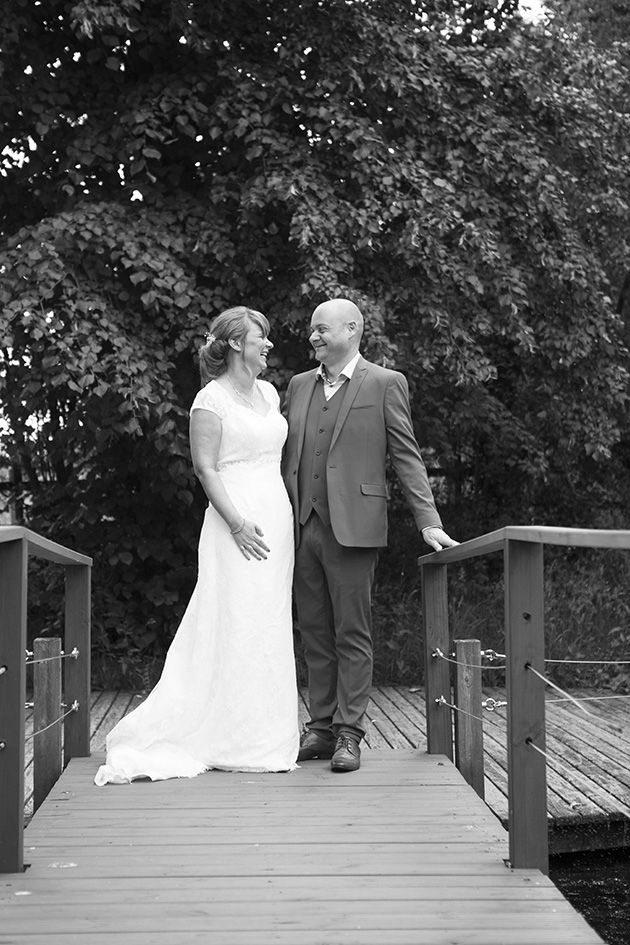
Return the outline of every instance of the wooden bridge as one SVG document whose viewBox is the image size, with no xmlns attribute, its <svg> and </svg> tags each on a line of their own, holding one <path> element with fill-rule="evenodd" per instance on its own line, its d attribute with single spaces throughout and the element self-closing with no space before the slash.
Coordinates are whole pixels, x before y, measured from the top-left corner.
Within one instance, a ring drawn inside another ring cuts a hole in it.
<svg viewBox="0 0 630 945">
<path fill-rule="evenodd" d="M 333 775 L 327 762 L 311 762 L 288 774 L 249 774 L 212 771 L 197 778 L 96 788 L 92 782 L 100 757 L 72 760 L 25 832 L 25 873 L 5 875 L 0 883 L 0 943 L 16 945 L 190 945 L 438 945 L 455 942 L 482 945 L 594 945 L 601 940 L 540 871 L 507 868 L 508 844 L 506 831 L 446 757 L 411 750 L 374 749 L 366 752 L 362 769 L 350 775 Z"/>
<path fill-rule="evenodd" d="M 102 757 L 89 757 L 90 700 L 71 716 L 73 757 L 30 823 L 16 851 L 16 779 L 23 789 L 23 767 L 17 772 L 5 763 L 17 751 L 14 725 L 0 733 L 0 792 L 10 801 L 0 814 L 0 849 L 5 873 L 0 882 L 0 945 L 49 945 L 94 942 L 226 945 L 285 943 L 292 945 L 335 945 L 477 943 L 484 945 L 589 945 L 602 941 L 545 877 L 548 851 L 544 689 L 542 647 L 542 543 L 549 542 L 630 548 L 630 533 L 507 529 L 420 560 L 424 575 L 425 688 L 426 750 L 370 748 L 359 773 L 333 775 L 327 762 L 311 762 L 288 774 L 258 775 L 212 771 L 197 778 L 96 788 L 92 777 Z M 466 746 L 453 748 L 452 714 L 443 707 L 451 691 L 449 666 L 434 654 L 451 652 L 446 617 L 446 566 L 484 550 L 503 551 L 506 564 L 506 596 L 508 832 L 470 784 Z M 65 565 L 67 573 L 87 563 L 23 530 L 0 531 L 0 568 L 0 614 L 19 629 L 17 644 L 3 632 L 0 653 L 0 710 L 7 709 L 7 694 L 16 692 L 24 663 L 26 554 L 42 551 Z M 78 604 L 79 616 L 70 609 L 65 628 L 70 641 L 89 630 L 89 619 L 77 588 L 86 584 L 70 577 L 70 603 Z M 73 701 L 74 668 L 64 687 L 66 703 Z M 466 778 L 451 762 L 455 753 Z"/>
</svg>

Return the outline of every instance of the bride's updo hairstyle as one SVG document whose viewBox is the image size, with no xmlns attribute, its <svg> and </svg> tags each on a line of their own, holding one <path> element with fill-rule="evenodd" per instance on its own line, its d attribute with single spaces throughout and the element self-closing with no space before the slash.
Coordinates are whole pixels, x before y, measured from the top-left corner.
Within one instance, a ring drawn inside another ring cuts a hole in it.
<svg viewBox="0 0 630 945">
<path fill-rule="evenodd" d="M 219 376 L 227 370 L 227 355 L 231 348 L 229 344 L 230 340 L 242 342 L 251 326 L 259 326 L 265 338 L 269 335 L 270 327 L 268 320 L 262 313 L 244 306 L 237 306 L 224 311 L 214 319 L 206 336 L 206 342 L 199 351 L 200 378 L 202 387 Z"/>
</svg>

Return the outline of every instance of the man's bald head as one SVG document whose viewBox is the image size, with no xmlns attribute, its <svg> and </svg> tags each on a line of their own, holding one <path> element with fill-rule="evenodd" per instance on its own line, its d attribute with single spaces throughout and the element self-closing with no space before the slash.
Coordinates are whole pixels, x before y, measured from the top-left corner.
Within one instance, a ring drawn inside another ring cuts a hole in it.
<svg viewBox="0 0 630 945">
<path fill-rule="evenodd" d="M 310 329 L 310 342 L 314 349 L 317 360 L 325 366 L 328 372 L 334 376 L 339 373 L 358 351 L 363 331 L 363 317 L 355 303 L 346 299 L 332 299 L 318 305 L 313 312 Z"/>
<path fill-rule="evenodd" d="M 342 298 L 338 298 L 324 302 L 317 306 L 313 313 L 313 317 L 333 318 L 342 323 L 355 322 L 360 338 L 363 332 L 364 324 L 362 313 L 355 303 L 350 300 Z"/>
</svg>

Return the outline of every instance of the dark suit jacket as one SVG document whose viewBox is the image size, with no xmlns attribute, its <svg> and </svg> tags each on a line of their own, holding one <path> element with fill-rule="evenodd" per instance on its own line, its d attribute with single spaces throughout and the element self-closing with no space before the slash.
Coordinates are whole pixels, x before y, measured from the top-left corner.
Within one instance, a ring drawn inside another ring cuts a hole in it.
<svg viewBox="0 0 630 945">
<path fill-rule="evenodd" d="M 349 383 L 333 434 L 326 470 L 329 507 L 333 532 L 339 544 L 350 547 L 378 547 L 387 544 L 387 511 L 386 456 L 388 452 L 418 528 L 442 524 L 434 502 L 424 463 L 413 431 L 407 381 L 401 373 L 380 367 L 360 357 Z M 283 461 L 283 474 L 296 519 L 296 540 L 299 530 L 298 468 L 303 448 L 308 405 L 315 387 L 317 368 L 293 377 L 288 387 L 282 411 L 290 425 Z"/>
</svg>

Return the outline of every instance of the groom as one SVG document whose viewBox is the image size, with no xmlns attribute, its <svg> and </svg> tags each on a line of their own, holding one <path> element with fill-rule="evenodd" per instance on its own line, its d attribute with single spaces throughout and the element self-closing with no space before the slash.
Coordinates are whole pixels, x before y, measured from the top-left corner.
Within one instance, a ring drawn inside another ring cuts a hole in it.
<svg viewBox="0 0 630 945">
<path fill-rule="evenodd" d="M 320 366 L 291 378 L 283 410 L 290 426 L 283 462 L 283 475 L 293 506 L 296 531 L 296 554 L 294 587 L 297 615 L 308 667 L 310 719 L 301 738 L 298 762 L 330 757 L 332 771 L 353 771 L 360 767 L 360 742 L 365 733 L 365 718 L 372 680 L 371 594 L 379 547 L 387 543 L 386 454 L 390 458 L 419 530 L 434 550 L 457 544 L 443 530 L 413 430 L 406 378 L 401 374 L 366 361 L 359 352 L 364 320 L 357 306 L 349 300 L 337 299 L 321 303 L 312 314 L 309 339 Z"/>
</svg>

